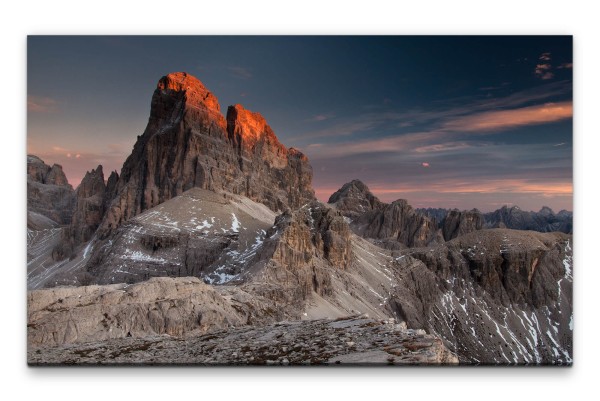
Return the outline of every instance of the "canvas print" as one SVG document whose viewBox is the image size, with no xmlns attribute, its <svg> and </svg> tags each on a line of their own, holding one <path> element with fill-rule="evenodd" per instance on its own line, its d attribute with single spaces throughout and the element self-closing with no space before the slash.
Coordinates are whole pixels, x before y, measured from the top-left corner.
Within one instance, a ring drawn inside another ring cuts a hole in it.
<svg viewBox="0 0 600 401">
<path fill-rule="evenodd" d="M 27 46 L 27 362 L 31 365 L 452 365 L 571 365 L 573 361 L 573 163 L 572 36 L 29 36 Z"/>
</svg>

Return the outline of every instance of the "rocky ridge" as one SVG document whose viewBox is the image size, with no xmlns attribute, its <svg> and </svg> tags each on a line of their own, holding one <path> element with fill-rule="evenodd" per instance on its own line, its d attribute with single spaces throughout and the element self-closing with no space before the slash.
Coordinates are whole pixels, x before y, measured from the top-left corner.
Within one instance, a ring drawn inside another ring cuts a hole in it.
<svg viewBox="0 0 600 401">
<path fill-rule="evenodd" d="M 303 365 L 454 365 L 458 363 L 456 356 L 449 351 L 437 337 L 429 335 L 421 330 L 411 330 L 400 324 L 395 324 L 394 319 L 376 320 L 358 316 L 333 320 L 287 321 L 261 327 L 234 328 L 212 332 L 208 334 L 182 339 L 166 335 L 69 345 L 57 347 L 32 349 L 28 350 L 28 363 L 32 365 L 65 364 L 101 365 L 124 364 L 152 364 L 259 365 L 276 366 Z"/>
<path fill-rule="evenodd" d="M 492 212 L 483 213 L 483 226 L 480 228 L 507 228 L 519 230 L 528 230 L 542 232 L 553 232 L 557 231 L 569 234 L 573 231 L 572 223 L 573 219 L 573 213 L 565 210 L 556 213 L 550 208 L 546 206 L 542 207 L 539 212 L 529 211 L 525 211 L 516 206 L 505 206 Z M 420 213 L 436 219 L 441 229 L 445 219 L 453 209 L 433 208 L 422 208 L 416 210 Z"/>
<path fill-rule="evenodd" d="M 193 277 L 179 278 L 168 278 L 160 277 L 136 285 L 118 284 L 103 286 L 59 287 L 52 289 L 32 291 L 28 293 L 28 346 L 35 348 L 130 337 L 142 337 L 165 334 L 172 336 L 193 336 L 213 330 L 245 325 L 274 322 L 276 318 L 283 319 L 286 315 L 280 310 L 277 314 L 275 302 L 255 296 L 251 297 L 238 288 L 222 288 L 210 286 Z"/>
<path fill-rule="evenodd" d="M 333 206 L 351 221 L 351 226 L 354 232 L 366 238 L 376 239 L 383 248 L 398 249 L 403 247 L 426 246 L 440 241 L 440 237 L 434 220 L 418 213 L 408 204 L 406 200 L 400 199 L 389 204 L 384 203 L 372 194 L 366 185 L 357 179 L 345 185 L 330 197 L 328 203 Z"/>
<path fill-rule="evenodd" d="M 57 164 L 50 166 L 44 163 L 38 156 L 27 155 L 27 195 L 28 227 L 34 230 L 51 228 L 52 226 L 70 224 L 71 218 L 75 202 L 73 187 L 69 184 L 61 166 Z"/>
<path fill-rule="evenodd" d="M 556 214 L 553 210 L 545 206 L 538 212 L 531 212 L 525 211 L 516 206 L 511 207 L 505 206 L 493 212 L 484 214 L 486 228 L 508 228 L 520 230 L 531 230 L 541 232 L 552 232 L 557 231 L 567 233 L 572 233 L 573 229 L 572 222 L 573 216 L 571 212 L 563 210 Z"/>
<path fill-rule="evenodd" d="M 391 302 L 401 319 L 406 321 L 409 327 L 420 327 L 443 338 L 447 346 L 461 357 L 461 362 L 482 363 L 535 364 L 572 364 L 572 260 L 571 237 L 561 233 L 538 233 L 501 229 L 476 231 L 433 248 L 412 249 L 395 259 L 403 266 L 409 267 L 410 275 L 401 275 L 404 286 L 395 293 Z"/>
<path fill-rule="evenodd" d="M 468 211 L 461 211 L 457 209 L 449 210 L 441 223 L 442 227 L 442 233 L 445 241 L 448 241 L 463 235 L 482 229 L 484 224 L 484 218 L 482 213 L 476 209 Z"/>
<path fill-rule="evenodd" d="M 118 179 L 118 175 L 114 170 L 110 176 L 108 182 L 105 183 L 103 169 L 100 164 L 97 168 L 87 172 L 75 192 L 75 209 L 70 224 L 62 233 L 62 237 L 60 243 L 53 249 L 53 259 L 58 261 L 69 257 L 73 257 L 76 247 L 91 240 L 102 220 L 105 213 L 106 207 L 114 195 L 116 182 Z"/>
</svg>

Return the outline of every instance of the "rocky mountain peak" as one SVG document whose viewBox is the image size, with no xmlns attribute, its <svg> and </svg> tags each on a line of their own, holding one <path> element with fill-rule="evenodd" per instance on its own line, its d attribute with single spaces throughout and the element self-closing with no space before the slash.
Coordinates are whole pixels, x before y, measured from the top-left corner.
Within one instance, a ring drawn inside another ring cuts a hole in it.
<svg viewBox="0 0 600 401">
<path fill-rule="evenodd" d="M 288 207 L 296 208 L 315 198 L 312 186 L 312 170 L 306 157 L 296 150 L 288 150 L 279 141 L 263 117 L 238 105 L 229 107 L 227 119 L 221 114 L 217 98 L 196 78 L 186 73 L 180 72 L 166 75 L 160 79 L 153 95 L 150 116 L 147 127 L 134 146 L 133 152 L 125 161 L 116 185 L 110 185 L 112 195 L 107 204 L 107 213 L 100 227 L 100 237 L 104 238 L 125 221 L 194 187 L 215 191 L 224 191 L 242 195 L 266 205 L 274 211 L 281 211 Z"/>
<path fill-rule="evenodd" d="M 42 159 L 34 155 L 27 155 L 27 166 L 28 178 L 36 182 L 43 184 L 71 187 L 62 169 L 62 166 L 58 164 L 54 164 L 51 166 L 47 165 Z"/>
<path fill-rule="evenodd" d="M 544 216 L 551 216 L 555 214 L 553 210 L 549 207 L 547 206 L 543 206 L 538 213 Z"/>
<path fill-rule="evenodd" d="M 235 143 L 244 147 L 253 147 L 256 143 L 262 139 L 271 142 L 278 147 L 283 148 L 265 119 L 260 113 L 249 111 L 239 104 L 228 107 L 227 116 L 227 129 L 230 139 Z"/>
<path fill-rule="evenodd" d="M 345 216 L 352 218 L 367 211 L 381 208 L 384 204 L 369 190 L 368 186 L 358 179 L 355 179 L 343 185 L 340 189 L 330 196 L 328 203 L 335 205 L 337 209 L 341 210 Z"/>
<path fill-rule="evenodd" d="M 206 108 L 220 113 L 220 106 L 217 97 L 208 90 L 200 80 L 195 77 L 184 72 L 175 72 L 162 77 L 157 84 L 157 91 L 164 95 L 184 94 L 187 104 L 193 106 Z"/>
<path fill-rule="evenodd" d="M 403 247 L 424 246 L 438 240 L 436 222 L 426 216 L 416 212 L 406 199 L 399 199 L 389 204 L 381 202 L 362 181 L 355 179 L 345 184 L 329 198 L 329 203 L 351 220 L 351 228 L 357 234 L 364 237 L 379 240 L 378 245 L 391 249 L 397 249 Z"/>
<path fill-rule="evenodd" d="M 369 195 L 369 194 L 374 196 L 369 189 L 368 186 L 358 179 L 353 179 L 353 180 L 343 185 L 340 189 L 330 196 L 328 203 L 334 203 L 338 201 L 342 197 L 364 197 Z"/>
<path fill-rule="evenodd" d="M 147 140 L 153 135 L 162 133 L 184 122 L 190 124 L 190 128 L 202 129 L 206 125 L 216 125 L 222 129 L 226 127 L 225 119 L 220 111 L 220 107 L 217 97 L 208 90 L 200 80 L 184 72 L 175 72 L 162 77 L 158 82 L 152 98 L 150 116 L 147 129 L 142 137 L 143 140 Z"/>
<path fill-rule="evenodd" d="M 98 165 L 96 169 L 92 169 L 91 171 L 87 171 L 85 175 L 77 189 L 77 193 L 80 194 L 80 193 L 87 197 L 100 192 L 103 194 L 105 187 L 103 169 L 102 165 Z"/>
<path fill-rule="evenodd" d="M 68 182 L 61 166 L 57 164 L 50 166 L 37 156 L 31 155 L 27 155 L 27 198 L 28 220 L 28 227 L 38 227 L 39 225 L 33 220 L 39 220 L 36 216 L 41 215 L 51 220 L 57 225 L 69 224 L 73 210 L 75 197 L 73 188 Z"/>
<path fill-rule="evenodd" d="M 54 249 L 52 255 L 55 260 L 61 260 L 72 256 L 77 246 L 82 243 L 90 240 L 98 227 L 103 218 L 107 201 L 106 192 L 107 188 L 105 183 L 102 165 L 99 165 L 97 168 L 87 172 L 75 192 L 75 209 L 69 226 L 62 233 L 61 240 Z"/>
<path fill-rule="evenodd" d="M 57 164 L 53 164 L 46 177 L 46 182 L 53 185 L 64 186 L 70 186 L 62 168 L 62 166 Z"/>
</svg>

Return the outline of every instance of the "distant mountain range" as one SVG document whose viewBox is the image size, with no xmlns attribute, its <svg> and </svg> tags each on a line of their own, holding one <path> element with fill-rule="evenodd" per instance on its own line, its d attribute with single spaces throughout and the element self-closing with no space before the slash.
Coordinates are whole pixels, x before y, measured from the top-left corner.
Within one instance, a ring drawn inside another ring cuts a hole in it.
<svg viewBox="0 0 600 401">
<path fill-rule="evenodd" d="M 475 209 L 471 212 L 482 214 L 484 223 L 483 228 L 507 228 L 521 230 L 529 230 L 543 232 L 556 232 L 573 233 L 573 228 L 572 222 L 573 218 L 573 212 L 562 210 L 556 213 L 550 208 L 546 206 L 542 207 L 539 212 L 529 211 L 525 211 L 516 206 L 509 207 L 504 205 L 503 207 L 492 212 L 482 213 Z M 449 213 L 451 209 L 436 208 L 419 208 L 417 211 L 434 219 L 441 224 Z"/>
</svg>

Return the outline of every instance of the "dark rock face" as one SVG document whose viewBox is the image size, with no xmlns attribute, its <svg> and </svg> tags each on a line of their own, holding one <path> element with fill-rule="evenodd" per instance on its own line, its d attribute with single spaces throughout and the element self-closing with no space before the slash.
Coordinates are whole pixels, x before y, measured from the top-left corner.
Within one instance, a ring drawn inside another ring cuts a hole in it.
<svg viewBox="0 0 600 401">
<path fill-rule="evenodd" d="M 388 204 L 382 202 L 370 192 L 367 186 L 359 180 L 355 180 L 345 185 L 330 197 L 329 203 L 333 205 L 345 216 L 351 219 L 351 226 L 354 232 L 363 237 L 379 240 L 379 244 L 387 248 L 396 249 L 403 246 L 411 247 L 416 246 L 424 246 L 439 240 L 435 221 L 422 214 L 417 213 L 405 200 L 401 199 Z"/>
<path fill-rule="evenodd" d="M 104 211 L 108 210 L 111 202 L 115 197 L 117 193 L 117 189 L 118 181 L 119 177 L 117 171 L 112 171 L 106 183 L 104 195 L 104 203 L 103 207 Z"/>
<path fill-rule="evenodd" d="M 573 229 L 572 222 L 572 213 L 567 211 L 563 210 L 556 214 L 549 207 L 544 207 L 538 212 L 530 212 L 522 210 L 516 206 L 512 207 L 504 206 L 502 208 L 490 213 L 484 215 L 486 228 L 508 228 L 522 230 L 531 230 L 541 232 L 553 232 L 555 231 L 567 233 L 572 233 Z"/>
<path fill-rule="evenodd" d="M 422 327 L 441 336 L 464 361 L 487 363 L 505 363 L 570 364 L 572 360 L 572 264 L 571 236 L 560 233 L 539 233 L 502 229 L 493 229 L 469 233 L 434 248 L 412 249 L 399 258 L 402 286 L 398 288 L 390 304 L 410 327 Z M 411 263 L 409 256 L 423 262 L 407 268 Z"/>
<path fill-rule="evenodd" d="M 328 203 L 332 204 L 346 216 L 350 218 L 354 218 L 368 211 L 375 210 L 379 210 L 384 204 L 374 195 L 372 193 L 366 185 L 359 180 L 356 179 L 345 184 L 329 198 Z"/>
<path fill-rule="evenodd" d="M 306 157 L 300 152 L 293 148 L 287 149 L 279 141 L 261 114 L 244 109 L 241 105 L 237 104 L 228 108 L 227 115 L 227 128 L 228 138 L 238 158 L 239 167 L 246 180 L 245 187 L 240 193 L 254 200 L 265 204 L 273 210 L 284 210 L 288 207 L 296 208 L 315 198 L 312 189 L 312 170 Z"/>
<path fill-rule="evenodd" d="M 400 199 L 390 204 L 386 204 L 383 208 L 366 213 L 357 218 L 355 222 L 359 227 L 365 227 L 360 231 L 365 238 L 387 239 L 392 239 L 408 247 L 419 247 L 428 245 L 437 239 L 437 229 L 435 222 L 425 216 L 416 213 L 406 200 Z"/>
<path fill-rule="evenodd" d="M 448 241 L 455 238 L 483 228 L 484 219 L 483 214 L 476 209 L 469 211 L 460 211 L 455 209 L 448 212 L 443 221 L 443 227 L 442 229 L 444 240 Z"/>
<path fill-rule="evenodd" d="M 307 206 L 295 212 L 288 211 L 276 218 L 275 225 L 271 230 L 275 232 L 282 231 L 281 238 L 277 238 L 277 248 L 274 254 L 274 259 L 285 265 L 295 268 L 306 262 L 310 262 L 313 256 L 321 257 L 327 260 L 335 267 L 343 269 L 347 267 L 351 259 L 352 251 L 350 236 L 351 232 L 341 213 L 325 206 L 315 200 Z"/>
<path fill-rule="evenodd" d="M 87 172 L 76 191 L 76 203 L 70 226 L 63 231 L 61 241 L 53 251 L 53 260 L 61 260 L 71 256 L 78 245 L 91 240 L 103 218 L 108 200 L 107 193 L 107 185 L 105 184 L 103 170 L 101 164 L 97 168 Z M 116 172 L 111 173 L 112 181 L 111 185 L 114 186 Z"/>
<path fill-rule="evenodd" d="M 321 295 L 330 295 L 332 291 L 330 269 L 347 269 L 352 260 L 352 251 L 351 230 L 341 213 L 322 204 L 316 200 L 298 210 L 293 212 L 289 210 L 278 216 L 273 227 L 267 233 L 267 238 L 258 258 L 266 263 L 266 268 L 263 274 L 268 278 L 264 281 L 278 284 L 283 298 L 290 302 L 304 301 L 313 291 Z M 261 288 L 253 289 L 261 293 Z"/>
<path fill-rule="evenodd" d="M 250 112 L 237 105 L 229 108 L 226 120 L 221 113 L 217 98 L 196 78 L 185 73 L 174 73 L 161 78 L 153 95 L 149 122 L 143 135 L 139 137 L 132 153 L 125 162 L 116 186 L 116 194 L 99 229 L 100 237 L 105 237 L 126 220 L 144 211 L 195 187 L 216 191 L 223 190 L 246 196 L 276 211 L 289 207 L 296 208 L 315 198 L 312 188 L 312 170 L 306 157 L 295 149 L 287 149 L 279 142 L 270 128 L 259 114 Z"/>
<path fill-rule="evenodd" d="M 75 195 L 72 187 L 68 182 L 61 166 L 56 164 L 49 166 L 36 156 L 27 155 L 27 211 L 39 214 L 48 218 L 60 225 L 69 224 L 75 203 Z"/>
<path fill-rule="evenodd" d="M 416 208 L 415 210 L 419 213 L 424 215 L 436 221 L 438 228 L 442 228 L 444 220 L 450 209 L 440 208 Z"/>
<path fill-rule="evenodd" d="M 89 241 L 99 225 L 104 215 L 105 193 L 106 189 L 102 167 L 100 164 L 96 169 L 87 172 L 76 191 L 77 201 L 76 208 L 71 225 L 71 233 L 74 240 L 78 243 Z"/>
</svg>

